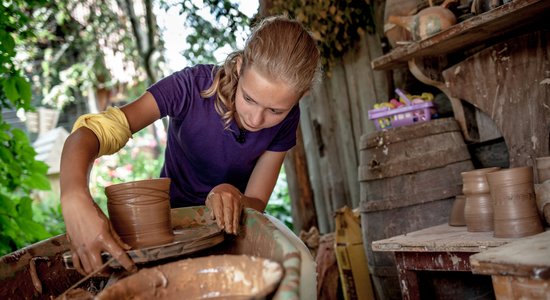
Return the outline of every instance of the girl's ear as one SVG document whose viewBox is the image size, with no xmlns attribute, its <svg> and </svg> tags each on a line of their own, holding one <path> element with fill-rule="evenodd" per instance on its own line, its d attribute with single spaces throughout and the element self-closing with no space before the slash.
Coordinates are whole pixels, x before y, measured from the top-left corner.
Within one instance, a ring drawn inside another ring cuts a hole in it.
<svg viewBox="0 0 550 300">
<path fill-rule="evenodd" d="M 236 69 L 237 73 L 239 76 L 240 78 L 241 71 L 242 61 L 242 57 L 238 56 L 236 59 Z"/>
</svg>

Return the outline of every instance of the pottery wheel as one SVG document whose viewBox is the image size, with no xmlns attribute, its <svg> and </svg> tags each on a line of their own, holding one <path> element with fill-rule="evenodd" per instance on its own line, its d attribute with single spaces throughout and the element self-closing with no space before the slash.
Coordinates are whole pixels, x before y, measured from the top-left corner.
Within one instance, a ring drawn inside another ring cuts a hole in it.
<svg viewBox="0 0 550 300">
<path fill-rule="evenodd" d="M 174 229 L 174 239 L 171 243 L 139 249 L 132 249 L 127 251 L 127 253 L 134 263 L 138 264 L 156 261 L 162 259 L 188 254 L 212 247 L 220 243 L 224 240 L 224 235 L 215 222 L 213 224 L 197 227 L 178 229 Z M 67 269 L 74 269 L 71 252 L 67 251 L 63 255 L 64 264 Z M 112 256 L 108 253 L 102 253 L 102 258 L 104 262 L 108 261 Z M 109 266 L 115 268 L 121 268 L 120 264 L 115 259 Z"/>
</svg>

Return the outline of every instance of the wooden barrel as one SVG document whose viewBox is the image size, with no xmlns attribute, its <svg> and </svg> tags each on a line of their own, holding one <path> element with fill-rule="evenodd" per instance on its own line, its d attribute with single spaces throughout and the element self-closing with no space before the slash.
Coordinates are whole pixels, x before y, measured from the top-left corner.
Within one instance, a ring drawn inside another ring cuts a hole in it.
<svg viewBox="0 0 550 300">
<path fill-rule="evenodd" d="M 392 237 L 436 225 L 447 223 L 455 196 L 462 194 L 462 183 L 461 172 L 474 169 L 470 156 L 458 125 L 453 118 L 445 118 L 361 136 L 360 163 L 358 175 L 360 183 L 360 207 L 362 219 L 362 232 L 370 271 L 373 276 L 373 282 L 379 299 L 402 299 L 393 254 L 389 252 L 373 252 L 370 245 L 374 241 Z"/>
</svg>

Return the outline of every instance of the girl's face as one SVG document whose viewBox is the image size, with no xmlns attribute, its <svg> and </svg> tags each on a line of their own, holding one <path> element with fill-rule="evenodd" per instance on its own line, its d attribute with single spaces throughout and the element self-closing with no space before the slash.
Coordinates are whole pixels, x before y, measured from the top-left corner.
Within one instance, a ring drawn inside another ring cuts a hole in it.
<svg viewBox="0 0 550 300">
<path fill-rule="evenodd" d="M 257 72 L 253 66 L 247 68 L 241 72 L 238 84 L 235 98 L 236 112 L 236 120 L 240 127 L 248 131 L 254 132 L 266 128 L 272 127 L 283 121 L 293 107 L 299 101 L 299 96 L 287 85 L 279 81 L 273 81 Z"/>
</svg>

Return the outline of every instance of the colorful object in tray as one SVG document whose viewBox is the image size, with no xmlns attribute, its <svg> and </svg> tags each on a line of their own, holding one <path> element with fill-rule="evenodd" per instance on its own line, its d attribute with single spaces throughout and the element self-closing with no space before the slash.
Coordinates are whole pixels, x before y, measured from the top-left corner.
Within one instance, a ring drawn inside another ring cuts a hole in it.
<svg viewBox="0 0 550 300">
<path fill-rule="evenodd" d="M 395 99 L 389 100 L 391 101 L 375 104 L 374 108 L 368 112 L 369 119 L 373 120 L 378 131 L 413 124 L 431 120 L 432 111 L 431 111 L 434 105 L 432 101 L 434 97 L 431 93 L 423 93 L 419 96 L 407 96 L 401 89 L 396 89 L 395 91 L 399 97 L 399 101 Z"/>
</svg>

